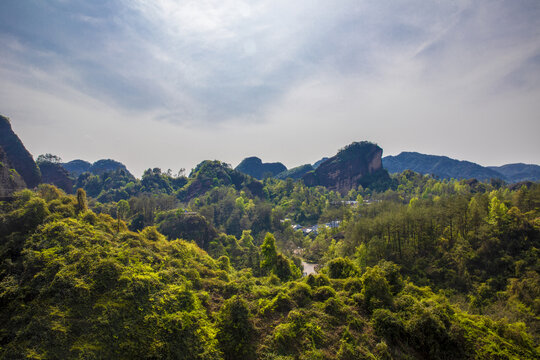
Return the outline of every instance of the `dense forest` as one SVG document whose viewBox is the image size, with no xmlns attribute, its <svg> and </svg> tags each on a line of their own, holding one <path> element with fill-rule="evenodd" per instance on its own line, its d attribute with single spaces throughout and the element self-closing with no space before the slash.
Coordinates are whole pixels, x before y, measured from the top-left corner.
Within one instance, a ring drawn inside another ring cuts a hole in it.
<svg viewBox="0 0 540 360">
<path fill-rule="evenodd" d="M 265 178 L 261 182 L 218 161 L 204 161 L 187 176 L 149 168 L 139 180 L 122 168 L 97 174 L 83 172 L 74 180 L 73 195 L 48 184 L 16 192 L 12 200 L 0 202 L 0 358 L 7 359 L 356 359 L 537 359 L 540 355 L 540 183 L 506 184 L 499 181 L 441 180 L 409 171 L 390 176 L 386 189 L 359 186 L 342 193 L 319 186 L 307 187 L 302 180 Z M 317 273 L 303 275 L 305 263 L 316 264 Z"/>
</svg>

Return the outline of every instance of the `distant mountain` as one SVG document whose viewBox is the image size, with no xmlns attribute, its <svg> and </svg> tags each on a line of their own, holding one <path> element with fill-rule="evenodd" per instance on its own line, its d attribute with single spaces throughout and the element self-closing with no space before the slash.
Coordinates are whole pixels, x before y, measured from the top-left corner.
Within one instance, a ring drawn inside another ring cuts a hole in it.
<svg viewBox="0 0 540 360">
<path fill-rule="evenodd" d="M 0 115 L 0 145 L 3 149 L 12 166 L 23 179 L 28 187 L 33 188 L 40 183 L 41 174 L 32 156 L 25 147 L 17 135 L 13 132 L 9 118 Z"/>
<path fill-rule="evenodd" d="M 383 158 L 383 167 L 391 173 L 399 173 L 405 170 L 411 170 L 423 174 L 429 174 L 441 178 L 469 179 L 474 178 L 480 180 L 488 180 L 494 178 L 498 178 L 506 180 L 505 176 L 494 170 L 469 161 L 461 161 L 444 156 L 428 155 L 415 152 L 403 152 L 396 156 L 387 156 Z"/>
<path fill-rule="evenodd" d="M 0 201 L 2 201 L 11 198 L 14 192 L 24 189 L 26 185 L 23 179 L 12 166 L 4 150 L 0 146 Z"/>
<path fill-rule="evenodd" d="M 65 163 L 60 164 L 69 172 L 72 177 L 77 178 L 83 173 L 89 171 L 89 170 L 92 165 L 90 162 L 78 159 Z"/>
<path fill-rule="evenodd" d="M 119 170 L 125 171 L 129 176 L 134 177 L 127 169 L 125 165 L 120 162 L 110 159 L 102 159 L 95 162 L 93 164 L 87 161 L 78 159 L 66 163 L 62 163 L 61 166 L 68 171 L 71 177 L 76 179 L 83 173 L 88 172 L 94 175 L 101 175 L 106 172 L 111 172 Z"/>
<path fill-rule="evenodd" d="M 108 171 L 124 170 L 130 174 L 125 165 L 120 162 L 110 159 L 104 159 L 94 162 L 92 165 L 88 170 L 90 172 L 96 175 L 100 175 Z"/>
<path fill-rule="evenodd" d="M 264 179 L 268 175 L 271 177 L 288 170 L 283 164 L 279 162 L 273 163 L 263 163 L 260 158 L 256 157 L 248 157 L 243 160 L 235 169 L 235 170 L 254 177 L 260 180 Z"/>
<path fill-rule="evenodd" d="M 307 173 L 314 170 L 314 167 L 310 164 L 305 164 L 282 172 L 276 175 L 275 178 L 284 180 L 288 178 L 296 179 L 300 179 Z"/>
<path fill-rule="evenodd" d="M 540 165 L 537 165 L 518 163 L 495 167 L 493 166 L 487 167 L 490 169 L 496 171 L 504 176 L 509 182 L 514 183 L 525 181 L 540 181 Z"/>
<path fill-rule="evenodd" d="M 362 142 L 355 142 L 340 150 L 337 155 L 328 159 L 320 164 L 318 168 L 313 171 L 308 173 L 303 176 L 304 183 L 308 186 L 312 186 L 321 185 L 333 190 L 343 193 L 360 185 L 364 187 L 377 188 L 383 188 L 387 187 L 390 181 L 387 171 L 382 168 L 382 149 L 375 144 L 364 141 Z"/>
</svg>

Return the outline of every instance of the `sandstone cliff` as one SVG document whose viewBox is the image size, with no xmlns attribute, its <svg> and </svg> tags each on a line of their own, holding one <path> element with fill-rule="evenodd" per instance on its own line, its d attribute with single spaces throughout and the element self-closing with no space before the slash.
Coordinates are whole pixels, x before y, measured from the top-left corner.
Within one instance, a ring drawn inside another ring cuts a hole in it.
<svg viewBox="0 0 540 360">
<path fill-rule="evenodd" d="M 375 144 L 368 142 L 354 142 L 341 150 L 334 156 L 321 163 L 314 171 L 308 173 L 303 177 L 304 183 L 308 186 L 315 186 L 320 185 L 339 192 L 344 193 L 360 185 L 364 187 L 371 187 L 375 184 L 379 187 L 383 186 L 385 181 L 389 180 L 388 174 L 382 167 L 382 149 Z"/>
</svg>

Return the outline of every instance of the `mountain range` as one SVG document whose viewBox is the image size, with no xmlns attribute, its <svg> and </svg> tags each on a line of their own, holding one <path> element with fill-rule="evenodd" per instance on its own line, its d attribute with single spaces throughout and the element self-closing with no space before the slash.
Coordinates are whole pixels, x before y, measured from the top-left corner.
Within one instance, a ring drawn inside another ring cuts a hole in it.
<svg viewBox="0 0 540 360">
<path fill-rule="evenodd" d="M 475 163 L 467 161 L 462 161 L 443 156 L 422 154 L 417 152 L 403 152 L 396 156 L 387 156 L 382 159 L 383 167 L 391 173 L 399 173 L 406 170 L 411 170 L 418 173 L 432 175 L 439 178 L 448 179 L 452 178 L 457 179 L 469 179 L 473 178 L 480 180 L 501 179 L 510 183 L 515 183 L 523 181 L 540 181 L 540 166 L 536 165 L 520 164 L 509 164 L 497 167 L 493 166 L 489 167 L 485 167 Z"/>
<path fill-rule="evenodd" d="M 324 157 L 313 164 L 306 164 L 289 169 L 280 162 L 264 163 L 257 157 L 246 157 L 234 170 L 226 168 L 227 178 L 238 178 L 238 184 L 253 184 L 235 173 L 247 174 L 259 180 L 269 177 L 284 179 L 303 180 L 306 185 L 311 186 L 321 185 L 337 191 L 344 192 L 361 185 L 384 190 L 388 180 L 388 173 L 399 173 L 408 170 L 444 179 L 475 179 L 483 181 L 494 179 L 500 179 L 510 183 L 517 183 L 525 181 L 540 181 L 540 166 L 520 163 L 486 167 L 469 161 L 461 161 L 444 156 L 430 155 L 413 152 L 403 152 L 399 155 L 382 157 L 382 149 L 375 144 L 367 142 L 355 142 L 342 149 L 333 157 Z M 105 172 L 123 170 L 129 178 L 134 178 L 123 163 L 109 159 L 103 159 L 92 163 L 79 159 L 64 163 L 56 163 L 45 161 L 36 162 L 12 129 L 9 119 L 0 115 L 0 152 L 2 161 L 0 163 L 0 179 L 1 197 L 9 197 L 11 193 L 26 186 L 32 188 L 41 183 L 52 183 L 69 193 L 73 191 L 73 186 L 81 174 L 101 175 Z M 186 192 L 186 197 L 198 192 L 192 185 Z M 198 167 L 210 162 L 202 162 Z"/>
</svg>

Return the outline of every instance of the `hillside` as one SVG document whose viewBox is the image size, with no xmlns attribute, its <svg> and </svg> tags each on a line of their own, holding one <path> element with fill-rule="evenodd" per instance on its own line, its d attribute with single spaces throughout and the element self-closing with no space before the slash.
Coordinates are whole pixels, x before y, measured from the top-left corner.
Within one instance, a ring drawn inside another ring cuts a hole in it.
<svg viewBox="0 0 540 360">
<path fill-rule="evenodd" d="M 402 276 L 399 265 L 383 260 L 366 267 L 366 261 L 382 248 L 373 244 L 374 252 L 360 248 L 353 259 L 335 256 L 327 261 L 318 274 L 302 277 L 295 263 L 277 249 L 274 235 L 267 233 L 259 247 L 247 230 L 240 239 L 222 233 L 211 246 L 211 251 L 223 253 L 210 256 L 196 245 L 170 236 L 169 241 L 152 226 L 135 233 L 128 230 L 123 220 L 88 210 L 84 192 L 79 192 L 77 197 L 64 195 L 50 185 L 41 185 L 36 193 L 26 190 L 17 194 L 13 203 L 0 203 L 0 255 L 0 322 L 0 358 L 76 359 L 81 358 L 120 359 L 160 358 L 193 360 L 266 359 L 494 359 L 505 358 L 536 359 L 540 355 L 524 324 L 471 313 L 452 303 L 448 296 L 425 285 L 420 287 Z M 520 256 L 538 243 L 538 228 L 529 228 L 530 224 L 518 211 L 508 212 L 492 199 L 493 222 L 485 225 L 496 228 L 501 237 L 526 229 L 532 237 L 523 238 L 518 247 L 502 241 L 496 251 L 527 259 L 519 265 L 520 279 L 513 279 L 508 291 L 498 291 L 495 308 L 515 317 L 514 307 L 526 311 L 537 294 L 535 274 L 529 268 L 538 258 Z M 434 268 L 425 268 L 430 276 L 452 282 L 454 268 L 464 271 L 475 271 L 478 261 L 493 261 L 495 274 L 503 275 L 487 248 L 467 245 L 460 238 L 453 244 L 440 240 L 438 251 L 451 251 L 451 256 L 438 259 L 447 266 L 446 273 L 437 273 Z M 492 314 L 490 295 L 499 286 L 495 280 L 483 284 L 471 299 L 471 308 L 479 307 Z M 413 259 L 430 253 L 428 249 L 409 254 L 415 247 L 403 244 L 403 251 Z M 464 264 L 464 251 L 478 251 L 475 262 Z M 415 205 L 419 209 L 434 203 L 426 202 Z M 504 254 L 504 262 L 513 260 Z M 364 231 L 352 236 L 365 236 Z"/>
<path fill-rule="evenodd" d="M 487 168 L 472 162 L 452 159 L 445 156 L 428 155 L 415 152 L 403 152 L 396 156 L 387 156 L 382 159 L 383 167 L 391 173 L 399 173 L 407 170 L 411 170 L 421 174 L 426 174 L 433 175 L 442 179 L 469 179 L 474 178 L 480 180 L 487 180 L 499 178 L 506 180 L 505 176 L 493 169 Z"/>
</svg>

